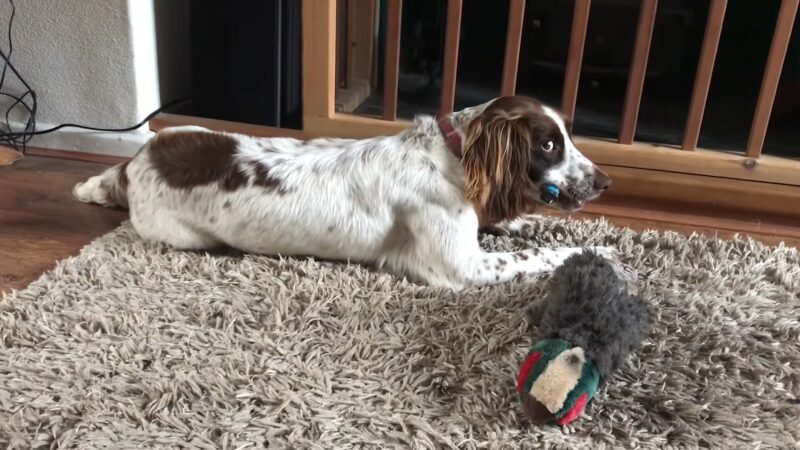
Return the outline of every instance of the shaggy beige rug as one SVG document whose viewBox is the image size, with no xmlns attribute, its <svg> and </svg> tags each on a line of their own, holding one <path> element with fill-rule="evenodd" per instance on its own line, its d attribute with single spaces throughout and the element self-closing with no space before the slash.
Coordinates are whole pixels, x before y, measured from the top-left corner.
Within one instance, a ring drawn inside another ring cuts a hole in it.
<svg viewBox="0 0 800 450">
<path fill-rule="evenodd" d="M 732 241 L 616 229 L 604 223 L 538 219 L 518 237 L 484 238 L 485 247 L 496 249 L 589 244 L 616 245 L 639 272 L 641 294 L 653 304 L 658 318 L 644 347 L 599 394 L 570 435 L 554 427 L 532 427 L 521 417 L 514 389 L 516 370 L 532 339 L 522 309 L 545 290 L 545 279 L 454 293 L 424 287 L 355 265 L 228 254 L 184 253 L 141 241 L 127 224 L 85 248 L 79 256 L 64 261 L 25 290 L 0 300 L 0 448 L 341 448 L 795 448 L 800 437 L 800 254 L 794 248 L 770 248 L 744 238 Z"/>
</svg>

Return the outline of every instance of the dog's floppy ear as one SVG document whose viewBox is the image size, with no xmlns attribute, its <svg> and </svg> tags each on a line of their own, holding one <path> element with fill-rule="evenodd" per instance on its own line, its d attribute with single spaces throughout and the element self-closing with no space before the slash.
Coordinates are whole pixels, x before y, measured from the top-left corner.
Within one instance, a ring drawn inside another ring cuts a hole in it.
<svg viewBox="0 0 800 450">
<path fill-rule="evenodd" d="M 467 197 L 472 203 L 478 213 L 481 225 L 489 225 L 517 217 L 530 209 L 532 202 L 527 193 L 530 189 L 530 181 L 527 174 L 532 162 L 531 147 L 534 140 L 533 129 L 530 118 L 524 114 L 510 114 L 502 109 L 490 112 L 485 112 L 472 121 L 467 129 L 462 162 L 467 180 Z"/>
</svg>

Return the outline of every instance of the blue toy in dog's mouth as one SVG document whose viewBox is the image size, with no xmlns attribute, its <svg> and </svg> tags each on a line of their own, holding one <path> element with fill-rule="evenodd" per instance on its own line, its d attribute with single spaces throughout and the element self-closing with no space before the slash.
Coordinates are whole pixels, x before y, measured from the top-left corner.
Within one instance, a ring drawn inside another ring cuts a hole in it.
<svg viewBox="0 0 800 450">
<path fill-rule="evenodd" d="M 558 200 L 560 193 L 560 189 L 553 184 L 547 184 L 543 185 L 540 196 L 541 201 L 547 204 L 551 204 Z"/>
</svg>

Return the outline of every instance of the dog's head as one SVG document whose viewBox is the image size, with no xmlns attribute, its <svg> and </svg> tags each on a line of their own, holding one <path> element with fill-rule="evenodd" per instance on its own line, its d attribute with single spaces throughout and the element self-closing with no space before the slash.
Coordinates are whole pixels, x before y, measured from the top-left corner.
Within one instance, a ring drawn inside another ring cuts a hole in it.
<svg viewBox="0 0 800 450">
<path fill-rule="evenodd" d="M 467 177 L 467 195 L 482 212 L 482 222 L 493 223 L 514 218 L 531 209 L 539 200 L 543 187 L 549 183 L 559 188 L 560 195 L 553 205 L 563 210 L 574 211 L 582 208 L 585 203 L 596 198 L 612 184 L 610 178 L 583 155 L 574 145 L 563 116 L 553 109 L 529 97 L 513 96 L 497 98 L 476 111 L 465 127 L 465 140 L 463 150 L 463 164 Z"/>
</svg>

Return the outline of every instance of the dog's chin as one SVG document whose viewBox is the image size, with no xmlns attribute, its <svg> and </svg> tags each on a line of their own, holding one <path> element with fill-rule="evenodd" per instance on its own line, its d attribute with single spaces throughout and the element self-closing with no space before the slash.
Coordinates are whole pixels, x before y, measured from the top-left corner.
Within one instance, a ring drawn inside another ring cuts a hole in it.
<svg viewBox="0 0 800 450">
<path fill-rule="evenodd" d="M 558 208 L 565 211 L 570 213 L 580 211 L 585 205 L 587 201 L 581 200 L 577 200 L 569 198 L 563 198 L 558 200 L 556 204 Z"/>
<path fill-rule="evenodd" d="M 586 204 L 598 198 L 602 192 L 600 191 L 592 192 L 587 196 L 583 196 L 579 197 L 565 194 L 569 191 L 562 191 L 561 194 L 556 201 L 547 204 L 549 207 L 570 213 L 582 210 Z M 540 191 L 535 194 L 536 198 L 540 195 Z"/>
<path fill-rule="evenodd" d="M 582 210 L 587 203 L 599 197 L 600 191 L 584 198 L 577 198 L 565 195 L 560 196 L 558 200 L 551 205 L 559 209 L 570 213 Z"/>
</svg>

